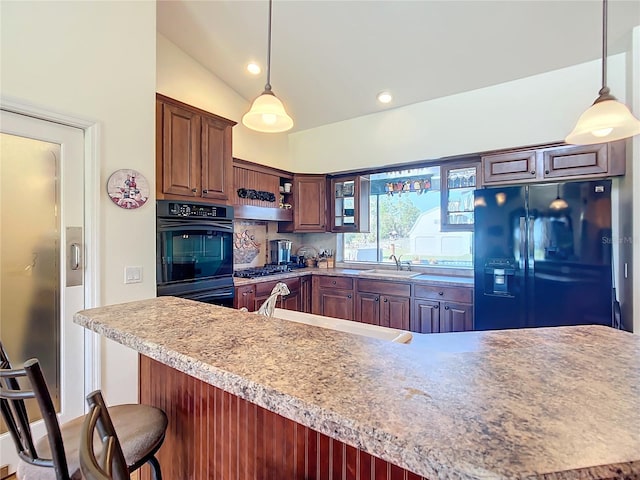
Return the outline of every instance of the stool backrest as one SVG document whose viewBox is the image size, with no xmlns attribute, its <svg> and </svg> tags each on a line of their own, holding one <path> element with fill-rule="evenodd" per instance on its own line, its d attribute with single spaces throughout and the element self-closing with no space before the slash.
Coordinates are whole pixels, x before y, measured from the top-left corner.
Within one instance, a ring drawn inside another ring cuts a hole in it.
<svg viewBox="0 0 640 480">
<path fill-rule="evenodd" d="M 83 423 L 79 454 L 80 465 L 83 476 L 87 480 L 128 480 L 130 476 L 120 443 L 111 420 L 109 413 L 100 391 L 94 391 L 86 397 L 90 410 Z M 94 449 L 94 438 L 97 433 L 102 443 L 100 460 L 96 455 Z"/>
<path fill-rule="evenodd" d="M 55 409 L 39 363 L 36 359 L 31 359 L 24 363 L 24 369 L 13 369 L 3 346 L 0 341 L 0 410 L 16 447 L 18 454 L 23 461 L 38 466 L 54 468 L 56 480 L 69 480 L 68 468 L 59 425 Z M 36 398 L 46 429 L 49 443 L 53 458 L 43 458 L 39 456 L 34 444 L 25 402 L 25 400 Z M 28 381 L 28 387 L 22 388 L 17 379 L 25 377 Z"/>
</svg>

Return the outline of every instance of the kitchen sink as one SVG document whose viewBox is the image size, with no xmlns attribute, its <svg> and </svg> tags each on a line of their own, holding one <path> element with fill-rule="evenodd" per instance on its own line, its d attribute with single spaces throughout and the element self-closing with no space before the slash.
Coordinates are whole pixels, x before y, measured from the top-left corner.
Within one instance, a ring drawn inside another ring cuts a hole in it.
<svg viewBox="0 0 640 480">
<path fill-rule="evenodd" d="M 359 276 L 367 276 L 385 278 L 411 278 L 417 276 L 421 274 L 420 272 L 415 272 L 403 270 L 396 270 L 376 269 L 371 270 L 366 270 L 359 272 Z"/>
</svg>

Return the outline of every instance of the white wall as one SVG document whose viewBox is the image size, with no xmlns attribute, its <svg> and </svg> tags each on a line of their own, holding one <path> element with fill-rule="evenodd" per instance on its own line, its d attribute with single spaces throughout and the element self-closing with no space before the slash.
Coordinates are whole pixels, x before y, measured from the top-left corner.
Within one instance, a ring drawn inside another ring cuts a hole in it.
<svg viewBox="0 0 640 480">
<path fill-rule="evenodd" d="M 416 161 L 521 146 L 561 141 L 572 128 L 579 115 L 596 99 L 600 84 L 600 62 L 591 62 L 523 79 L 433 100 L 290 134 L 290 157 L 298 171 L 318 173 L 333 172 Z M 624 55 L 609 58 L 609 73 L 611 90 L 619 97 L 625 97 Z"/>
<path fill-rule="evenodd" d="M 242 159 L 287 170 L 294 170 L 288 160 L 288 145 L 287 134 L 266 134 L 253 131 L 242 125 L 241 119 L 250 106 L 250 102 L 243 97 L 161 34 L 157 35 L 157 92 L 221 116 L 239 122 L 233 129 L 233 156 Z M 261 92 L 256 91 L 256 96 Z"/>
<path fill-rule="evenodd" d="M 94 214 L 99 218 L 100 246 L 99 277 L 101 304 L 111 304 L 155 296 L 155 255 L 151 247 L 155 240 L 155 211 L 152 201 L 138 210 L 126 211 L 115 206 L 107 197 L 105 186 L 110 173 L 120 168 L 133 168 L 145 175 L 154 191 L 155 165 L 155 2 L 122 1 L 113 2 L 2 2 L 0 85 L 3 96 L 51 111 L 92 120 L 99 124 L 101 135 L 97 153 L 100 163 L 100 207 Z M 104 341 L 102 387 L 109 403 L 137 400 L 137 356 L 129 349 Z M 143 267 L 143 283 L 123 285 L 124 265 L 138 265 Z"/>
</svg>

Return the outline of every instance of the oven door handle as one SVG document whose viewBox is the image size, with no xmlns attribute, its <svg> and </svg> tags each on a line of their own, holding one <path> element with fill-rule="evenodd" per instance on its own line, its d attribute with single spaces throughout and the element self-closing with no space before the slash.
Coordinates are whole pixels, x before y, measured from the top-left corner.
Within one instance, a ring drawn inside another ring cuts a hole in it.
<svg viewBox="0 0 640 480">
<path fill-rule="evenodd" d="M 234 298 L 234 287 L 224 288 L 212 290 L 205 291 L 197 293 L 188 293 L 184 295 L 180 295 L 186 298 L 192 300 L 199 300 L 204 298 L 209 299 L 230 299 Z"/>
<path fill-rule="evenodd" d="M 233 224 L 224 222 L 210 221 L 203 222 L 201 221 L 193 222 L 179 221 L 163 219 L 158 219 L 158 231 L 166 231 L 180 229 L 203 230 L 214 230 L 232 233 L 233 231 Z"/>
</svg>

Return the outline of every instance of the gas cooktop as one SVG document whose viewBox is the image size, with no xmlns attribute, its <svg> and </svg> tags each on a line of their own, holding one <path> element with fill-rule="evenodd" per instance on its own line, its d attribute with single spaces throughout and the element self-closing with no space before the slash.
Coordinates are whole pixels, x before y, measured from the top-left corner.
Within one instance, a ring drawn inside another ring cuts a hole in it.
<svg viewBox="0 0 640 480">
<path fill-rule="evenodd" d="M 234 277 L 246 278 L 250 278 L 248 279 L 278 274 L 289 272 L 300 268 L 304 268 L 307 266 L 294 263 L 290 263 L 288 264 L 279 264 L 281 265 L 270 264 L 260 267 L 238 270 L 234 272 Z"/>
</svg>

